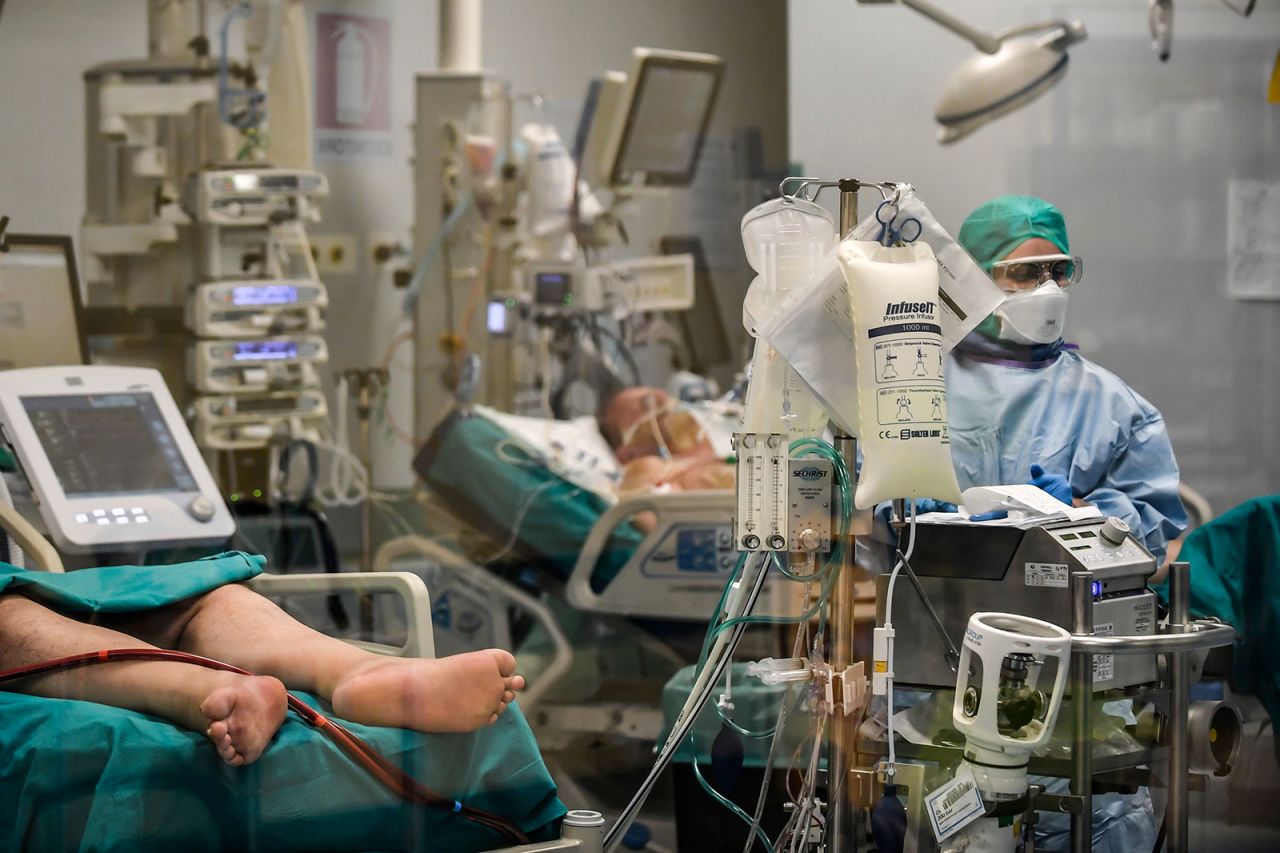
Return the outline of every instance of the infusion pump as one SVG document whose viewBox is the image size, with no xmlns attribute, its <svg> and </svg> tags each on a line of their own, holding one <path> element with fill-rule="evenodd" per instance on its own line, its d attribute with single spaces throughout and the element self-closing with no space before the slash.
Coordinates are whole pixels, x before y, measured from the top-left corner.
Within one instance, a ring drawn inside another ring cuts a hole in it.
<svg viewBox="0 0 1280 853">
<path fill-rule="evenodd" d="M 245 279 L 239 280 L 204 282 L 193 287 L 186 308 L 188 327 L 201 338 L 264 337 L 275 335 L 322 331 L 324 327 L 324 313 L 328 304 L 326 288 L 320 283 L 312 280 L 266 279 Z"/>
<path fill-rule="evenodd" d="M 194 219 L 202 223 L 224 226 L 266 226 L 275 221 L 299 220 L 312 222 L 318 218 L 314 202 L 328 195 L 328 181 L 324 174 L 312 171 L 277 168 L 212 169 L 189 177 L 184 193 L 183 206 Z"/>
<path fill-rule="evenodd" d="M 38 367 L 0 372 L 0 437 L 13 452 L 44 526 L 58 550 L 70 554 L 122 552 L 143 547 L 217 545 L 232 537 L 236 525 L 160 373 L 154 369 L 110 366 Z"/>
<path fill-rule="evenodd" d="M 316 367 L 327 361 L 327 348 L 323 337 L 312 335 L 266 338 L 201 340 L 193 344 L 192 357 L 188 363 L 191 382 L 202 393 L 246 393 L 317 387 L 320 383 Z"/>
</svg>

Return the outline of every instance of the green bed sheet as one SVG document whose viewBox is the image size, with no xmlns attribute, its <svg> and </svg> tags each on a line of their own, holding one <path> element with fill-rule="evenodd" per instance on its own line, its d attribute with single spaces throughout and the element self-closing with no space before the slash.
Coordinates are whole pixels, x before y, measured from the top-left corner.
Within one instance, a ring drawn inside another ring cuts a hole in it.
<svg viewBox="0 0 1280 853">
<path fill-rule="evenodd" d="M 1270 495 L 1249 500 L 1188 533 L 1178 559 L 1190 563 L 1190 606 L 1194 616 L 1219 618 L 1236 628 L 1239 635 L 1234 651 L 1232 683 L 1237 690 L 1256 696 L 1265 705 L 1273 724 L 1280 727 L 1280 668 L 1275 651 L 1280 643 L 1280 495 Z M 1163 601 L 1168 602 L 1168 583 L 1154 587 Z"/>
<path fill-rule="evenodd" d="M 483 417 L 455 409 L 435 429 L 414 461 L 414 468 L 428 486 L 440 495 L 456 514 L 500 543 L 512 537 L 514 524 L 519 523 L 512 551 L 564 580 L 569 577 L 593 526 L 609 505 L 597 495 L 578 487 L 531 459 L 527 465 L 515 464 L 500 457 L 495 448 L 510 436 L 503 428 Z M 591 586 L 598 593 L 613 580 L 645 536 L 629 524 L 623 524 L 613 533 L 592 574 Z"/>
<path fill-rule="evenodd" d="M 148 715 L 80 701 L 47 699 L 0 692 L 0 848 L 7 850 L 481 850 L 503 845 L 499 837 L 454 815 L 402 804 L 324 738 L 291 714 L 262 758 L 252 766 L 233 768 L 220 761 L 205 738 Z M 502 814 L 536 838 L 552 837 L 564 811 L 526 721 L 515 706 L 496 725 L 471 734 L 433 735 L 342 722 L 431 789 L 469 805 Z M 262 558 L 234 553 L 172 566 L 92 569 L 61 575 L 28 572 L 0 563 L 0 593 L 17 590 L 70 614 L 131 611 L 160 606 L 260 573 Z M 328 711 L 315 697 L 298 694 L 305 702 Z"/>
</svg>

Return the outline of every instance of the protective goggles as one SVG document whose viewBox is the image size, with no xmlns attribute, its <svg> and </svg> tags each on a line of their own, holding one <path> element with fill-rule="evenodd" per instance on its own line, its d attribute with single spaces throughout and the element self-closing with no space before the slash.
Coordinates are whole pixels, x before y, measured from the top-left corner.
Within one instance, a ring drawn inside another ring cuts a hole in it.
<svg viewBox="0 0 1280 853">
<path fill-rule="evenodd" d="M 1036 287 L 1049 281 L 1053 281 L 1063 288 L 1080 281 L 1083 270 L 1083 263 L 1081 257 L 1062 254 L 1054 254 L 999 261 L 993 264 L 992 277 L 996 284 L 1007 292 L 1015 292 Z"/>
</svg>

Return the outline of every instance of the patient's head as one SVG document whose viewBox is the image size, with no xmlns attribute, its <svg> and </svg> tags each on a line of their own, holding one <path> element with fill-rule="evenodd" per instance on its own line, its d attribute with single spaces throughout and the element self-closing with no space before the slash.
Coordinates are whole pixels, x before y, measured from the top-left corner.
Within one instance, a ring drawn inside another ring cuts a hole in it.
<svg viewBox="0 0 1280 853">
<path fill-rule="evenodd" d="M 618 458 L 624 464 L 639 457 L 663 455 L 664 450 L 672 456 L 703 456 L 714 453 L 701 425 L 691 413 L 675 410 L 675 401 L 663 390 L 647 386 L 636 386 L 623 389 L 606 398 L 600 407 L 597 416 L 601 433 L 613 447 Z"/>
<path fill-rule="evenodd" d="M 672 400 L 663 390 L 647 386 L 634 386 L 621 389 L 605 399 L 598 410 L 597 419 L 601 433 L 614 449 L 617 456 L 624 463 L 639 457 L 659 455 L 661 444 L 659 417 L 671 409 Z"/>
</svg>

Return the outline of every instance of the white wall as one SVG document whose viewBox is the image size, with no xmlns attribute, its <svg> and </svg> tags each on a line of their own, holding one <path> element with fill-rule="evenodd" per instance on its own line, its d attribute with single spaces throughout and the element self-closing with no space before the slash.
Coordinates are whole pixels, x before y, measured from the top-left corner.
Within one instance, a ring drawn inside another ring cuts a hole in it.
<svg viewBox="0 0 1280 853">
<path fill-rule="evenodd" d="M 791 151 L 810 174 L 910 180 L 954 233 L 975 205 L 1005 192 L 1039 194 L 1060 204 L 1067 216 L 1074 250 L 1085 256 L 1085 278 L 1072 295 L 1068 332 L 1087 356 L 1113 370 L 1163 410 L 1186 481 L 1206 494 L 1220 512 L 1253 495 L 1280 492 L 1280 302 L 1241 303 L 1227 297 L 1227 186 L 1232 179 L 1280 180 L 1280 106 L 1265 103 L 1265 89 L 1279 42 L 1280 6 L 1263 1 L 1252 19 L 1239 19 L 1217 0 L 1178 0 L 1172 60 L 1161 66 L 1150 49 L 1145 4 L 1136 0 L 1100 0 L 1050 4 L 1008 0 L 966 0 L 945 4 L 955 14 L 988 30 L 1047 17 L 1082 18 L 1091 38 L 1073 50 L 1065 80 L 1044 99 L 948 148 L 934 142 L 933 106 L 950 72 L 975 48 L 900 5 L 866 6 L 843 0 L 797 0 L 790 4 Z"/>
<path fill-rule="evenodd" d="M 0 213 L 10 216 L 12 231 L 77 233 L 85 196 L 83 83 L 81 77 L 84 68 L 109 60 L 146 55 L 146 8 L 143 0 L 97 0 L 92 4 L 71 0 L 10 0 L 0 15 L 0 88 Z"/>
</svg>

